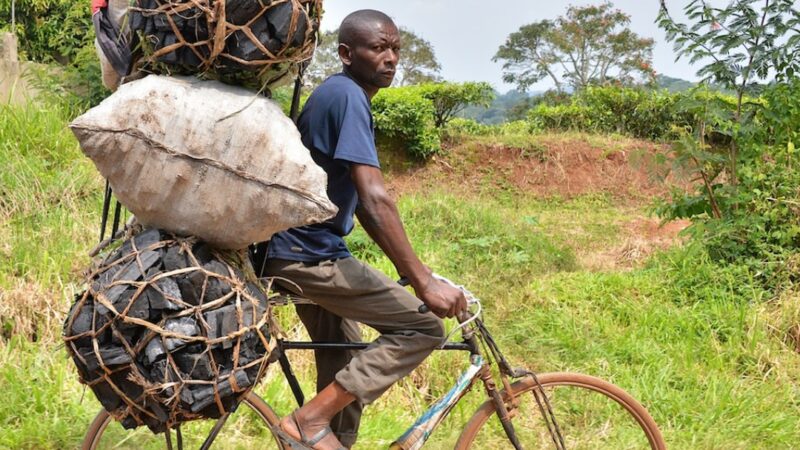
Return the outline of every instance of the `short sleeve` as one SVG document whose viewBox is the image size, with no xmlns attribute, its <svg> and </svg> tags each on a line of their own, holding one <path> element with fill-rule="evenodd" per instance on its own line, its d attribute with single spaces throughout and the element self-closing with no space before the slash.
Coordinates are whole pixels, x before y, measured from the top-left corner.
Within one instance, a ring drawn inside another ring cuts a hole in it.
<svg viewBox="0 0 800 450">
<path fill-rule="evenodd" d="M 377 155 L 373 130 L 373 122 L 369 104 L 365 94 L 360 92 L 348 93 L 338 119 L 339 127 L 338 138 L 333 157 L 337 160 L 380 167 Z"/>
</svg>

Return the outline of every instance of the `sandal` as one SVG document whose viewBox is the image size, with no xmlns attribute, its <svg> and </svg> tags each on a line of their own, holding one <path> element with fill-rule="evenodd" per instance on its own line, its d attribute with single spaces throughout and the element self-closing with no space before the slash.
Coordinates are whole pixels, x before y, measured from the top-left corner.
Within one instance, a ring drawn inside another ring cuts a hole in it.
<svg viewBox="0 0 800 450">
<path fill-rule="evenodd" d="M 291 413 L 290 417 L 294 424 L 300 435 L 300 441 L 287 434 L 279 424 L 271 430 L 276 434 L 284 444 L 288 445 L 291 450 L 314 450 L 313 446 L 318 443 L 333 431 L 330 426 L 326 426 L 309 439 L 302 430 L 295 415 L 296 411 Z M 343 446 L 336 450 L 348 450 Z"/>
</svg>

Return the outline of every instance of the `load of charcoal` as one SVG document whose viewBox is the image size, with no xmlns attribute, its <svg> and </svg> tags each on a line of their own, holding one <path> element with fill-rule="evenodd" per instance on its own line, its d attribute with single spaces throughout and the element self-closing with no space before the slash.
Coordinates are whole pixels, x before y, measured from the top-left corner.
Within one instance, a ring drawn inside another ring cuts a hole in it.
<svg viewBox="0 0 800 450">
<path fill-rule="evenodd" d="M 232 84 L 253 87 L 273 86 L 295 72 L 299 63 L 309 60 L 313 54 L 322 11 L 322 0 L 138 0 L 129 9 L 129 24 L 131 31 L 137 35 L 144 58 L 141 67 L 144 71 L 163 74 L 202 74 Z"/>
<path fill-rule="evenodd" d="M 202 418 L 216 418 L 233 409 L 261 377 L 268 364 L 270 315 L 266 295 L 255 279 L 246 257 L 234 252 L 219 252 L 192 238 L 179 238 L 157 229 L 147 229 L 125 240 L 120 247 L 96 261 L 89 273 L 87 290 L 78 296 L 65 322 L 64 335 L 67 350 L 77 366 L 81 381 L 89 386 L 105 409 L 127 429 L 145 425 L 156 433 L 186 421 Z"/>
</svg>

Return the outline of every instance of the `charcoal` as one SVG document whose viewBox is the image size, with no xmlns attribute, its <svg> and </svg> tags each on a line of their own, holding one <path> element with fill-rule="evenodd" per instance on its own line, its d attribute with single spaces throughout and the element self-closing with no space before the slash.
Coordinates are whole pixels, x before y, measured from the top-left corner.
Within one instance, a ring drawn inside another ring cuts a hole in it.
<svg viewBox="0 0 800 450">
<path fill-rule="evenodd" d="M 92 304 L 87 302 L 81 308 L 77 315 L 73 320 L 72 327 L 68 334 L 73 335 L 83 334 L 92 330 L 92 321 L 94 310 Z M 71 311 L 70 316 L 74 315 L 75 311 Z M 76 302 L 75 306 L 80 304 Z"/>
<path fill-rule="evenodd" d="M 199 242 L 193 246 L 192 251 L 199 265 L 203 265 L 209 262 L 213 259 L 211 248 L 207 243 Z"/>
<path fill-rule="evenodd" d="M 257 13 L 261 11 L 262 7 L 258 0 L 228 0 L 225 5 L 226 20 L 236 25 L 243 25 L 253 18 Z"/>
<path fill-rule="evenodd" d="M 180 318 L 167 320 L 164 327 L 166 331 L 186 336 L 196 336 L 200 333 L 196 322 L 193 318 L 187 317 L 182 317 Z M 165 343 L 167 350 L 171 353 L 176 349 L 184 347 L 188 342 L 177 338 L 168 338 Z"/>
<path fill-rule="evenodd" d="M 231 55 L 247 61 L 254 60 L 263 59 L 267 56 L 245 35 L 243 31 L 240 30 L 234 33 L 234 37 L 229 46 L 228 51 Z"/>
<path fill-rule="evenodd" d="M 182 372 L 192 379 L 202 379 L 204 380 L 211 379 L 213 375 L 210 359 L 206 354 L 195 354 L 185 351 L 173 355 L 176 363 Z"/>
<path fill-rule="evenodd" d="M 130 399 L 134 401 L 140 397 L 144 392 L 143 388 L 137 384 L 128 382 L 126 373 L 116 373 L 110 376 L 111 381 Z"/>
<path fill-rule="evenodd" d="M 188 46 L 180 50 L 180 56 L 181 64 L 189 68 L 195 68 L 199 67 L 202 63 L 202 61 Z"/>
<path fill-rule="evenodd" d="M 163 257 L 164 270 L 168 272 L 189 267 L 189 261 L 187 255 L 183 253 L 180 246 L 174 246 L 167 249 Z"/>
<path fill-rule="evenodd" d="M 128 415 L 120 421 L 121 425 L 127 430 L 130 430 L 135 428 L 139 425 L 138 424 L 134 416 L 130 415 Z"/>
<path fill-rule="evenodd" d="M 138 251 L 141 252 L 146 249 L 158 243 L 161 239 L 161 234 L 159 230 L 152 228 L 142 232 L 138 234 L 134 237 L 133 241 Z"/>
<path fill-rule="evenodd" d="M 139 30 L 144 28 L 145 19 L 143 15 L 140 11 L 130 11 L 128 16 L 129 18 L 129 26 L 131 30 Z"/>
<path fill-rule="evenodd" d="M 287 43 L 289 36 L 289 30 L 293 9 L 291 2 L 285 2 L 269 9 L 265 14 L 266 17 L 269 23 L 270 34 L 283 43 Z"/>
<path fill-rule="evenodd" d="M 176 281 L 183 301 L 191 305 L 199 305 L 199 297 L 200 289 L 196 290 L 194 283 L 190 279 L 185 276 L 180 276 Z"/>
<path fill-rule="evenodd" d="M 254 35 L 258 36 L 262 34 L 267 34 L 267 39 L 269 38 L 268 33 L 269 22 L 267 21 L 266 16 L 262 16 L 254 21 L 249 27 L 251 31 Z"/>
<path fill-rule="evenodd" d="M 144 351 L 146 359 L 145 361 L 148 365 L 152 365 L 156 362 L 164 358 L 166 353 L 162 344 L 160 338 L 156 337 L 149 341 Z"/>
<path fill-rule="evenodd" d="M 151 37 L 155 31 L 155 22 L 153 17 L 146 17 L 145 19 L 144 26 L 142 30 L 142 35 L 146 37 L 148 41 L 152 43 Z"/>
<path fill-rule="evenodd" d="M 153 18 L 154 23 L 154 27 L 156 31 L 167 32 L 171 32 L 172 28 L 170 27 L 168 19 L 166 14 L 156 14 Z"/>
<path fill-rule="evenodd" d="M 161 278 L 156 284 L 165 298 L 165 300 L 170 300 L 178 302 L 183 300 L 180 289 L 175 279 L 171 278 Z M 180 309 L 179 305 L 175 305 L 175 307 L 170 307 L 168 304 L 167 307 L 162 309 Z M 171 304 L 176 304 L 172 302 L 168 302 Z"/>
<path fill-rule="evenodd" d="M 109 411 L 112 411 L 118 408 L 122 403 L 121 399 L 108 383 L 104 382 L 100 382 L 92 386 L 92 389 L 95 393 L 98 399 L 105 409 Z"/>
<path fill-rule="evenodd" d="M 191 406 L 191 412 L 198 412 L 215 401 L 213 386 L 209 386 L 193 391 L 194 401 Z M 218 382 L 217 387 L 220 397 L 230 396 L 233 392 L 232 386 L 229 379 L 226 376 L 223 380 Z M 251 385 L 249 378 L 244 370 L 238 370 L 235 375 L 235 379 L 240 391 L 245 389 Z"/>
<path fill-rule="evenodd" d="M 117 296 L 113 301 L 113 305 L 118 312 L 124 311 L 128 306 L 132 298 L 136 291 L 136 288 L 122 285 L 117 287 L 125 287 L 121 294 Z"/>
<path fill-rule="evenodd" d="M 305 41 L 305 37 L 308 30 L 309 24 L 304 15 L 301 15 L 297 18 L 299 19 L 294 33 L 290 42 L 290 46 L 295 47 L 301 47 Z"/>
<path fill-rule="evenodd" d="M 238 339 L 225 339 L 212 345 L 206 340 L 222 338 L 252 325 L 262 317 L 267 307 L 267 297 L 257 284 L 247 282 L 240 267 L 230 266 L 205 244 L 196 242 L 190 252 L 182 254 L 174 237 L 151 229 L 125 241 L 105 262 L 119 261 L 114 267 L 103 267 L 103 263 L 96 263 L 99 268 L 87 281 L 90 288 L 75 299 L 68 315 L 73 325 L 64 329 L 68 352 L 72 355 L 83 383 L 98 383 L 91 388 L 105 408 L 122 422 L 123 427 L 132 428 L 145 425 L 154 431 L 163 430 L 167 421 L 190 417 L 196 413 L 203 417 L 219 417 L 222 412 L 235 410 L 241 391 L 255 384 L 259 374 L 259 365 L 246 369 L 240 367 L 264 358 L 266 350 L 255 332 L 250 330 Z M 194 314 L 181 313 L 186 306 L 184 302 L 215 301 L 233 293 L 227 302 L 203 311 L 203 321 Z M 139 407 L 150 411 L 156 417 L 151 417 L 121 401 L 119 391 Z M 165 331 L 159 332 L 127 319 L 148 320 Z M 214 397 L 215 385 L 183 381 L 212 381 L 216 378 L 222 410 Z M 114 307 L 113 313 L 96 301 L 98 295 L 105 295 Z M 172 270 L 195 267 L 199 262 L 202 269 L 165 277 Z M 234 369 L 240 391 L 234 393 L 229 377 Z M 189 341 L 175 337 L 168 337 L 166 333 L 201 339 Z M 241 322 L 234 304 L 241 299 Z M 134 246 L 139 249 L 138 263 L 132 250 Z M 123 281 L 137 284 L 111 285 Z M 240 344 L 235 355 L 233 350 L 238 340 Z M 233 367 L 234 356 L 238 365 Z M 257 300 L 254 305 L 248 298 Z"/>
<path fill-rule="evenodd" d="M 177 64 L 178 58 L 176 51 L 173 50 L 159 57 L 159 61 L 169 64 Z M 165 36 L 162 47 L 167 47 L 177 43 L 177 37 L 173 34 L 170 33 Z"/>
</svg>

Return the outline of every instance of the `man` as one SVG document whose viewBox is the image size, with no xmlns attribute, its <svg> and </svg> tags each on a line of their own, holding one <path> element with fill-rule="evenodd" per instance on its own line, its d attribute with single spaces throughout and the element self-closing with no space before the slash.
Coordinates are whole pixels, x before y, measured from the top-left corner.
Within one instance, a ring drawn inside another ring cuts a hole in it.
<svg viewBox="0 0 800 450">
<path fill-rule="evenodd" d="M 386 191 L 377 156 L 370 102 L 379 89 L 390 86 L 398 63 L 400 44 L 398 29 L 389 17 L 379 11 L 364 10 L 351 13 L 340 25 L 338 51 L 344 71 L 327 79 L 309 98 L 298 120 L 298 128 L 314 159 L 328 174 L 328 196 L 339 208 L 338 216 L 324 223 L 293 229 L 274 235 L 269 244 L 265 274 L 290 281 L 282 286 L 312 299 L 317 305 L 297 305 L 297 312 L 315 341 L 355 341 L 361 338 L 356 321 L 370 326 L 382 334 L 367 349 L 354 353 L 326 350 L 316 352 L 318 395 L 281 422 L 280 426 L 285 434 L 315 449 L 350 447 L 355 442 L 362 406 L 375 400 L 396 381 L 406 375 L 422 362 L 441 341 L 444 333 L 440 317 L 452 317 L 466 310 L 466 300 L 460 291 L 435 279 L 413 251 L 404 230 L 395 204 Z M 416 297 L 384 275 L 352 257 L 342 238 L 352 230 L 354 213 L 364 228 L 391 260 L 400 274 L 408 278 Z M 434 313 L 419 313 L 420 300 Z"/>
</svg>

